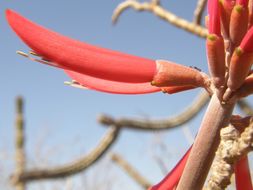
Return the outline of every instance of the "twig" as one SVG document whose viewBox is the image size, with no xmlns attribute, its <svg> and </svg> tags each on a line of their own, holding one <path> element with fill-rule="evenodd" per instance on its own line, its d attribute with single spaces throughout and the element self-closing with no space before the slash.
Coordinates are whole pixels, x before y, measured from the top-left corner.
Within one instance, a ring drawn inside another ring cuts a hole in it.
<svg viewBox="0 0 253 190">
<path fill-rule="evenodd" d="M 239 137 L 239 132 L 234 126 L 230 125 L 229 126 L 222 129 L 220 135 L 221 133 L 221 141 L 218 149 L 216 153 L 216 158 L 212 166 L 211 171 L 211 175 L 207 185 L 206 190 L 214 190 L 212 189 L 218 190 L 222 190 L 226 188 L 230 183 L 230 179 L 234 171 L 233 164 L 234 160 L 228 157 L 228 152 L 232 145 L 235 140 Z"/>
<path fill-rule="evenodd" d="M 119 133 L 119 128 L 113 126 L 113 127 L 109 129 L 105 136 L 103 137 L 99 143 L 96 148 L 95 148 L 87 155 L 82 158 L 65 165 L 61 166 L 43 169 L 32 169 L 28 171 L 26 171 L 19 175 L 15 175 L 11 176 L 11 179 L 13 183 L 25 182 L 29 182 L 33 180 L 51 179 L 67 177 L 68 176 L 76 174 L 84 170 L 93 164 L 103 156 L 106 151 L 110 148 L 117 138 Z"/>
<path fill-rule="evenodd" d="M 204 10 L 206 6 L 207 0 L 198 0 L 196 8 L 194 12 L 194 16 L 193 23 L 198 24 L 196 25 L 201 25 L 201 22 L 203 15 Z"/>
<path fill-rule="evenodd" d="M 227 127 L 221 130 L 221 142 L 219 146 L 218 150 L 216 153 L 217 158 L 212 167 L 211 174 L 209 182 L 208 180 L 207 190 L 213 190 L 213 189 L 217 190 L 221 190 L 226 188 L 230 183 L 230 178 L 234 171 L 234 167 L 233 166 L 242 156 L 247 154 L 248 152 L 252 150 L 253 134 L 253 123 L 251 118 L 251 122 L 247 128 L 240 134 L 239 132 L 234 126 L 230 125 Z"/>
<path fill-rule="evenodd" d="M 16 133 L 15 146 L 16 150 L 15 154 L 16 166 L 15 174 L 20 175 L 23 173 L 24 173 L 25 169 L 26 160 L 24 147 L 25 141 L 24 126 L 23 109 L 24 105 L 23 98 L 21 97 L 17 97 L 16 102 L 16 123 L 15 127 Z M 25 185 L 26 186 L 25 182 L 20 182 L 15 185 L 16 190 L 24 190 L 26 189 Z"/>
<path fill-rule="evenodd" d="M 113 23 L 116 23 L 119 17 L 125 9 L 132 8 L 137 11 L 147 11 L 151 12 L 162 19 L 177 27 L 185 30 L 200 37 L 205 38 L 206 38 L 207 34 L 207 29 L 197 24 L 193 23 L 190 22 L 184 19 L 177 16 L 171 12 L 168 11 L 162 7 L 158 4 L 152 2 L 148 3 L 148 2 L 141 3 L 136 0 L 127 0 L 118 5 L 114 11 L 112 18 Z"/>
<path fill-rule="evenodd" d="M 119 127 L 132 128 L 132 129 L 149 130 L 163 130 L 173 128 L 180 126 L 184 124 L 197 115 L 201 110 L 207 103 L 209 99 L 209 95 L 204 91 L 199 94 L 199 95 L 191 105 L 184 111 L 178 115 L 174 117 L 162 120 L 158 120 L 138 119 L 131 119 L 125 118 L 115 119 L 109 116 L 105 115 L 101 115 L 98 119 L 100 123 L 107 126 L 108 125 L 115 125 Z"/>
<path fill-rule="evenodd" d="M 246 101 L 248 100 L 242 99 L 240 100 L 239 100 L 237 104 L 242 111 L 247 115 L 253 115 L 253 109 L 251 105 Z"/>
<path fill-rule="evenodd" d="M 140 185 L 145 189 L 148 189 L 152 184 L 146 179 L 137 172 L 136 169 L 135 169 L 125 160 L 119 155 L 114 153 L 114 154 L 111 155 L 111 159 L 122 168 L 124 169 L 126 173 L 130 176 Z"/>
</svg>

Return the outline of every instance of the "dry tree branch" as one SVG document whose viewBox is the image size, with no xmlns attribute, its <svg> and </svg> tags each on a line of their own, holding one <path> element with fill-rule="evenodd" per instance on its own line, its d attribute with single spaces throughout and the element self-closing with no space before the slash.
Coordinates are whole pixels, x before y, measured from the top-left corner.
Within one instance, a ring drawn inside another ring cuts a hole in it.
<svg viewBox="0 0 253 190">
<path fill-rule="evenodd" d="M 65 165 L 56 167 L 52 167 L 44 169 L 33 169 L 24 172 L 19 175 L 14 174 L 11 178 L 12 182 L 15 184 L 21 182 L 28 182 L 34 180 L 50 179 L 61 178 L 76 174 L 84 170 L 93 164 L 102 157 L 107 150 L 113 145 L 119 134 L 119 128 L 114 126 L 112 126 L 108 131 L 106 134 L 100 141 L 96 148 L 93 149 L 88 155 L 84 156 L 84 157 Z"/>
<path fill-rule="evenodd" d="M 253 109 L 251 105 L 246 101 L 248 100 L 242 99 L 238 101 L 237 104 L 242 111 L 247 115 L 253 115 Z"/>
<path fill-rule="evenodd" d="M 113 13 L 112 18 L 113 23 L 116 23 L 123 11 L 129 8 L 132 8 L 137 11 L 148 11 L 154 14 L 164 20 L 177 27 L 185 30 L 200 37 L 205 38 L 206 38 L 207 34 L 207 30 L 206 28 L 194 23 L 188 21 L 168 11 L 161 6 L 160 7 L 159 1 L 154 1 L 141 3 L 136 0 L 126 0 L 117 6 Z"/>
<path fill-rule="evenodd" d="M 201 25 L 201 19 L 202 21 L 203 14 L 207 1 L 208 0 L 198 0 L 196 8 L 194 12 L 194 16 L 193 23 L 198 24 L 196 25 Z"/>
<path fill-rule="evenodd" d="M 141 175 L 137 170 L 133 168 L 130 164 L 119 155 L 114 153 L 114 154 L 111 155 L 111 157 L 112 161 L 113 161 L 117 164 L 130 176 L 141 186 L 145 189 L 148 189 L 152 184 L 146 179 L 142 176 Z"/>
<path fill-rule="evenodd" d="M 98 119 L 98 121 L 102 124 L 107 126 L 114 125 L 118 127 L 122 127 L 135 129 L 146 130 L 163 130 L 177 127 L 178 126 L 182 125 L 187 122 L 198 114 L 201 110 L 207 103 L 209 99 L 209 95 L 204 91 L 197 96 L 197 97 L 193 103 L 184 111 L 178 115 L 171 118 L 166 119 L 162 120 L 158 120 L 140 119 L 131 119 L 125 118 L 115 119 L 109 116 L 105 115 L 101 115 Z"/>
<path fill-rule="evenodd" d="M 16 102 L 16 113 L 15 130 L 16 134 L 15 143 L 15 159 L 16 163 L 15 174 L 19 175 L 23 173 L 25 170 L 26 159 L 25 154 L 24 146 L 25 142 L 24 125 L 24 121 L 23 112 L 24 105 L 23 98 L 21 97 L 17 97 Z M 25 190 L 25 182 L 20 182 L 15 185 L 16 190 Z"/>
<path fill-rule="evenodd" d="M 216 153 L 216 159 L 212 167 L 211 171 L 211 175 L 206 190 L 222 190 L 226 188 L 230 183 L 230 179 L 234 171 L 234 167 L 233 166 L 242 156 L 247 154 L 248 152 L 252 150 L 253 144 L 253 125 L 252 118 L 248 116 L 250 123 L 241 134 L 237 128 L 231 125 L 221 130 L 221 141 L 218 149 Z"/>
</svg>

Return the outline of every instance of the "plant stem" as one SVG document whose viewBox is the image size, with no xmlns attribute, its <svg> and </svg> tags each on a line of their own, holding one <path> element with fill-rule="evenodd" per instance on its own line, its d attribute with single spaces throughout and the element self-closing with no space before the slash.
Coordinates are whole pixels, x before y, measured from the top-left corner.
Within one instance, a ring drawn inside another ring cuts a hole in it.
<svg viewBox="0 0 253 190">
<path fill-rule="evenodd" d="M 178 185 L 177 190 L 201 190 L 205 182 L 208 173 L 215 155 L 216 151 L 220 141 L 220 129 L 228 124 L 235 104 L 224 104 L 226 105 L 221 104 L 215 93 L 212 97 L 204 117 L 202 121 L 201 126 L 195 141 L 182 176 Z"/>
</svg>

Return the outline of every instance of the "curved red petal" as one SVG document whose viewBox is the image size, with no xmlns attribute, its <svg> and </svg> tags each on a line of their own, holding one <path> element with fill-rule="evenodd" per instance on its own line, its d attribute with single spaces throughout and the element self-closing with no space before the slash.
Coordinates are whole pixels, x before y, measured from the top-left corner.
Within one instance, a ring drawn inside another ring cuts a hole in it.
<svg viewBox="0 0 253 190">
<path fill-rule="evenodd" d="M 155 61 L 148 59 L 130 55 L 97 47 L 84 43 L 69 38 L 47 29 L 32 22 L 11 10 L 7 10 L 6 13 L 7 20 L 12 28 L 17 34 L 31 49 L 44 58 L 48 60 L 56 63 L 62 67 L 77 72 L 100 78 L 111 80 L 136 83 L 151 82 L 156 71 L 156 65 Z"/>
<path fill-rule="evenodd" d="M 65 70 L 65 71 L 68 76 L 82 85 L 87 88 L 103 92 L 119 94 L 141 94 L 152 93 L 161 91 L 161 89 L 153 86 L 149 83 L 129 83 L 113 81 L 97 78 L 87 75 L 81 74 L 76 72 Z"/>
<path fill-rule="evenodd" d="M 248 157 L 246 156 L 245 156 L 242 158 L 236 163 L 235 168 L 235 174 L 236 186 L 236 190 L 251 190 L 253 189 L 252 184 L 251 178 L 249 165 L 248 161 Z"/>
<path fill-rule="evenodd" d="M 191 146 L 181 159 L 177 164 L 171 171 L 161 182 L 154 186 L 148 189 L 151 190 L 173 190 L 177 185 L 179 181 L 185 166 L 189 155 L 191 150 Z"/>
</svg>

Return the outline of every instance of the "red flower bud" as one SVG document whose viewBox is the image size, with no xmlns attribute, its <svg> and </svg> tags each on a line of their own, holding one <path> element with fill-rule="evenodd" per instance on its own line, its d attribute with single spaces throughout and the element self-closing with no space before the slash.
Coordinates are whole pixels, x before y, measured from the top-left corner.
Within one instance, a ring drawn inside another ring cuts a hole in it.
<svg viewBox="0 0 253 190">
<path fill-rule="evenodd" d="M 243 84 L 245 79 L 248 75 L 252 64 L 253 58 L 253 52 L 244 52 L 244 50 L 239 47 L 239 48 L 236 49 L 233 54 L 231 60 L 229 72 L 228 87 L 231 91 L 235 91 L 236 90 Z"/>
<path fill-rule="evenodd" d="M 223 38 L 216 35 L 208 35 L 206 42 L 207 57 L 208 61 L 209 70 L 211 74 L 214 85 L 218 88 L 219 88 L 224 85 L 225 79 L 225 73 L 226 69 L 225 64 L 225 56 L 224 43 Z"/>
<path fill-rule="evenodd" d="M 244 36 L 247 31 L 248 27 L 248 21 L 249 13 L 247 5 L 245 8 L 245 1 L 239 1 L 233 9 L 231 14 L 230 23 L 230 38 L 234 46 L 237 47 L 240 43 Z"/>
</svg>

